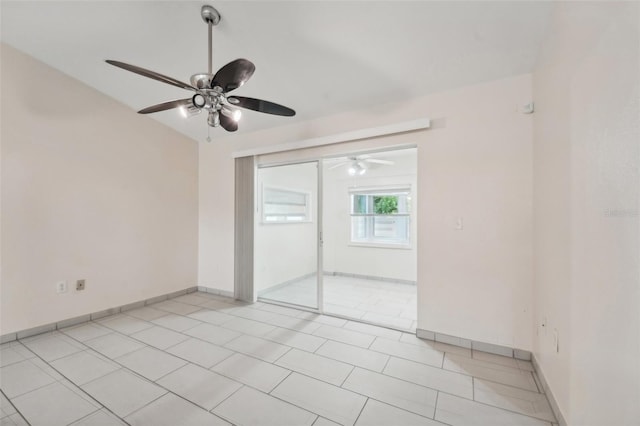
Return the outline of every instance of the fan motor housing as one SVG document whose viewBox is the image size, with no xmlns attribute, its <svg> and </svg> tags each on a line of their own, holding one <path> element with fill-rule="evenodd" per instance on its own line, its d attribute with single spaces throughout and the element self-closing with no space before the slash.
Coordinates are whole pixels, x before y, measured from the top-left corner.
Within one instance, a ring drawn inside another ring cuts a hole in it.
<svg viewBox="0 0 640 426">
<path fill-rule="evenodd" d="M 219 12 L 213 7 L 209 5 L 203 5 L 201 11 L 201 15 L 204 22 L 208 24 L 210 21 L 213 25 L 217 25 L 220 22 L 221 16 Z"/>
</svg>

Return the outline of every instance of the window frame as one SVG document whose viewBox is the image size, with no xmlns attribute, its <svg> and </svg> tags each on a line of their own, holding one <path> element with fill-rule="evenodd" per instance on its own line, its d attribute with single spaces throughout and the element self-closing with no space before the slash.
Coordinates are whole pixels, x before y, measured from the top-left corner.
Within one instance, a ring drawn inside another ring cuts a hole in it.
<svg viewBox="0 0 640 426">
<path fill-rule="evenodd" d="M 297 224 L 313 222 L 312 211 L 313 213 L 312 205 L 311 192 L 302 190 L 270 185 L 263 185 L 262 187 L 260 204 L 261 212 L 261 224 L 268 225 Z M 300 220 L 287 220 L 286 217 L 295 217 L 300 215 L 298 214 L 291 213 L 273 214 L 267 213 L 267 209 L 264 207 L 268 204 L 284 206 L 289 205 L 304 206 L 303 218 Z M 295 196 L 304 196 L 304 203 L 269 203 L 264 200 L 268 200 L 267 193 L 269 191 L 291 194 Z M 286 219 L 270 220 L 266 219 L 269 216 L 282 216 Z"/>
<path fill-rule="evenodd" d="M 413 208 L 411 184 L 389 187 L 380 186 L 367 188 L 357 187 L 349 188 L 348 198 L 349 202 L 349 208 L 348 210 L 350 219 L 349 230 L 349 246 L 371 247 L 405 249 L 412 249 L 411 221 Z M 354 197 L 359 195 L 367 197 L 367 202 L 373 209 L 373 198 L 377 196 L 406 196 L 404 212 L 389 214 L 363 213 L 354 213 L 355 201 Z M 375 237 L 375 217 L 402 217 L 406 218 L 406 239 L 383 239 Z M 366 223 L 366 239 L 354 238 L 354 217 L 373 217 L 374 219 Z"/>
</svg>

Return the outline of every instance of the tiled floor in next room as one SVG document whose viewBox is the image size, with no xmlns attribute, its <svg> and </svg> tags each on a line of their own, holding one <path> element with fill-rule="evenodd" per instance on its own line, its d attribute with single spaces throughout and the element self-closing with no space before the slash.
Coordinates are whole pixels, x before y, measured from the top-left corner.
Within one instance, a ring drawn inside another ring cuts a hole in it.
<svg viewBox="0 0 640 426">
<path fill-rule="evenodd" d="M 394 328 L 415 332 L 417 313 L 417 291 L 415 285 L 378 280 L 332 275 L 324 275 L 323 279 L 324 295 L 324 311 L 331 314 L 353 318 Z M 262 298 L 306 306 L 316 307 L 317 293 L 315 275 L 260 294 Z"/>
<path fill-rule="evenodd" d="M 534 374 L 530 363 L 418 339 L 410 334 L 262 303 L 244 305 L 203 293 L 190 294 L 81 325 L 1 345 L 1 355 L 2 425 L 69 425 L 270 425 L 285 426 L 310 425 L 550 425 L 555 420 Z"/>
</svg>

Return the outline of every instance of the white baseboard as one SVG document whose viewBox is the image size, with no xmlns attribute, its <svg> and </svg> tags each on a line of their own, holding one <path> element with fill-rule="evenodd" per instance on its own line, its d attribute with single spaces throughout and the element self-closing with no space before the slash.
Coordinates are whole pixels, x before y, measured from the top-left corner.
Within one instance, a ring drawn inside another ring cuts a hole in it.
<svg viewBox="0 0 640 426">
<path fill-rule="evenodd" d="M 493 344 L 459 337 L 422 329 L 416 329 L 416 336 L 420 338 L 448 344 L 478 351 L 485 352 L 518 359 L 527 361 L 531 360 L 532 355 L 530 351 Z"/>
<path fill-rule="evenodd" d="M 197 286 L 197 291 L 205 292 L 208 293 L 224 297 L 232 298 L 233 300 L 234 296 L 234 292 L 233 291 L 225 290 L 218 289 L 204 286 Z"/>
<path fill-rule="evenodd" d="M 532 364 L 538 378 L 549 403 L 560 426 L 567 426 L 567 423 L 552 392 L 535 356 L 536 355 L 532 355 Z"/>
<path fill-rule="evenodd" d="M 143 300 L 95 312 L 77 317 L 69 318 L 59 321 L 7 334 L 0 336 L 0 344 L 60 329 L 90 321 L 141 307 L 180 296 L 197 291 L 199 288 L 194 286 L 181 290 L 169 293 Z"/>
</svg>

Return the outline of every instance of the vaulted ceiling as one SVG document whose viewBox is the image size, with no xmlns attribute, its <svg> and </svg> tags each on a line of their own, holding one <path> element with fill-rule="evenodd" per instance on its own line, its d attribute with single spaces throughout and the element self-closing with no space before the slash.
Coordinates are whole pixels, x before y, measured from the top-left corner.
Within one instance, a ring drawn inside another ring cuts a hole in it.
<svg viewBox="0 0 640 426">
<path fill-rule="evenodd" d="M 247 58 L 256 64 L 256 72 L 250 80 L 233 94 L 266 99 L 291 107 L 297 111 L 296 117 L 288 118 L 245 111 L 238 132 L 247 132 L 386 103 L 532 71 L 550 18 L 551 2 L 533 2 L 329 1 L 266 1 L 210 1 L 223 17 L 213 34 L 213 71 L 235 58 Z M 1 40 L 131 107 L 132 113 L 149 105 L 190 96 L 189 92 L 107 65 L 104 59 L 114 59 L 140 66 L 187 82 L 192 74 L 207 72 L 207 27 L 200 17 L 201 2 L 179 1 L 68 1 L 1 1 Z M 153 118 L 196 140 L 203 140 L 207 130 L 205 115 L 185 119 L 175 110 L 153 114 Z M 46 84 L 46 75 L 42 78 L 37 84 Z M 225 132 L 220 128 L 211 132 Z"/>
</svg>

